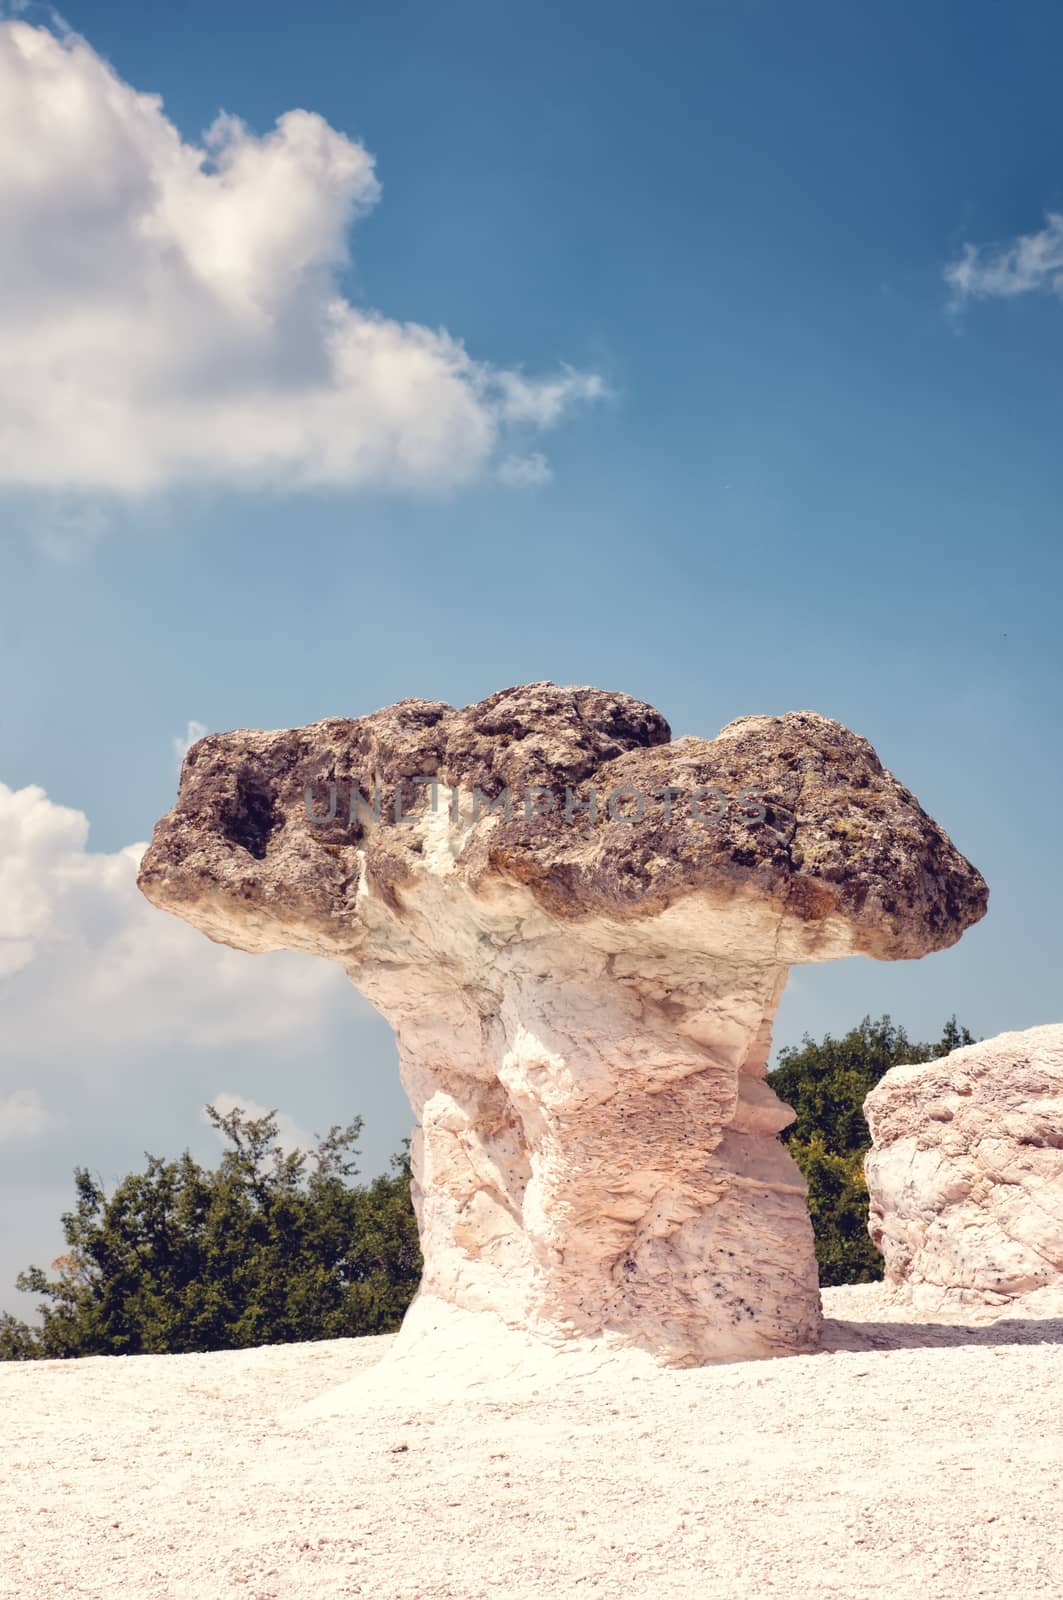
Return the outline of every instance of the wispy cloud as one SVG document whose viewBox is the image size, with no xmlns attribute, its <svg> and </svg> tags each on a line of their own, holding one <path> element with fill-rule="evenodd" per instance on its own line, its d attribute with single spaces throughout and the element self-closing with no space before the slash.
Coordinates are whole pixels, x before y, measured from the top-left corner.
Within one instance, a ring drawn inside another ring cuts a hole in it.
<svg viewBox="0 0 1063 1600">
<path fill-rule="evenodd" d="M 970 300 L 994 298 L 1013 298 L 1024 294 L 1049 291 L 1063 298 L 1063 213 L 1048 212 L 1042 229 L 1006 242 L 981 245 L 966 243 L 959 258 L 945 266 L 944 276 L 951 292 L 953 304 L 958 306 Z"/>
<path fill-rule="evenodd" d="M 530 380 L 522 372 L 500 371 L 495 376 L 502 414 L 507 420 L 530 423 L 538 427 L 550 427 L 556 424 L 576 400 L 593 400 L 604 398 L 607 392 L 605 383 L 600 375 L 579 372 L 565 365 L 557 378 L 546 380 Z"/>
<path fill-rule="evenodd" d="M 32 1141 L 50 1128 L 54 1120 L 38 1093 L 31 1089 L 24 1088 L 0 1094 L 0 1144 L 18 1144 Z"/>
<path fill-rule="evenodd" d="M 191 718 L 187 723 L 185 734 L 181 736 L 173 736 L 172 745 L 176 766 L 179 771 L 185 758 L 192 745 L 207 734 L 208 730 L 206 725 Z"/>
<path fill-rule="evenodd" d="M 553 471 L 545 455 L 540 452 L 533 452 L 527 455 L 511 455 L 504 458 L 499 465 L 498 478 L 507 486 L 521 488 L 531 488 L 540 487 L 552 481 Z"/>
<path fill-rule="evenodd" d="M 32 528 L 40 548 L 55 561 L 62 563 L 74 562 L 90 553 L 112 526 L 113 519 L 110 509 L 100 502 L 64 494 L 49 495 L 38 497 L 31 516 Z"/>
</svg>

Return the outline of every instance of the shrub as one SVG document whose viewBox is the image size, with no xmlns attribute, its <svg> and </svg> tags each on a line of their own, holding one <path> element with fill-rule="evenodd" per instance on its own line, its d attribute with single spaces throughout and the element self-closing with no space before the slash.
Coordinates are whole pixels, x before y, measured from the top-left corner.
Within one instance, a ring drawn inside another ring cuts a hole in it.
<svg viewBox="0 0 1063 1600">
<path fill-rule="evenodd" d="M 283 1152 L 278 1141 L 276 1114 L 249 1120 L 239 1108 L 223 1116 L 208 1106 L 208 1116 L 230 1145 L 216 1169 L 204 1169 L 187 1152 L 174 1162 L 148 1155 L 145 1171 L 124 1177 L 110 1197 L 86 1169 L 76 1169 L 76 1208 L 61 1219 L 68 1252 L 52 1264 L 53 1278 L 33 1266 L 16 1280 L 20 1289 L 41 1297 L 42 1327 L 37 1330 L 9 1316 L 0 1321 L 0 1359 L 203 1351 L 385 1332 L 397 1327 L 419 1283 L 421 1260 L 411 1199 L 408 1152 L 393 1158 L 391 1172 L 362 1187 L 352 1183 L 361 1119 L 333 1129 L 309 1152 Z"/>
<path fill-rule="evenodd" d="M 884 1016 L 875 1023 L 868 1016 L 840 1040 L 828 1034 L 818 1044 L 806 1034 L 800 1047 L 783 1047 L 768 1082 L 796 1114 L 796 1121 L 781 1135 L 810 1187 L 808 1201 L 814 1229 L 821 1284 L 825 1286 L 879 1280 L 882 1276 L 882 1260 L 867 1234 L 868 1198 L 862 1159 L 871 1142 L 862 1107 L 866 1096 L 887 1070 L 896 1065 L 935 1059 L 975 1040 L 952 1016 L 937 1044 L 910 1043 L 903 1029 Z"/>
</svg>

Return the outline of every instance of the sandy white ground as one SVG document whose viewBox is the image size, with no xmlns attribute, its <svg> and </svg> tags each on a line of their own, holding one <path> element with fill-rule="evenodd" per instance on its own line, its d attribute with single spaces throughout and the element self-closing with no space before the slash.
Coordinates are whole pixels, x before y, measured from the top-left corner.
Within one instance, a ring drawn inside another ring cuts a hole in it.
<svg viewBox="0 0 1063 1600">
<path fill-rule="evenodd" d="M 815 1356 L 676 1372 L 574 1378 L 533 1393 L 492 1385 L 484 1395 L 426 1403 L 423 1395 L 384 1394 L 372 1370 L 390 1343 L 384 1339 L 273 1347 L 249 1352 L 0 1365 L 0 1596 L 29 1600 L 98 1595 L 133 1600 L 342 1600 L 479 1600 L 483 1597 L 627 1600 L 810 1600 L 888 1595 L 932 1600 L 1063 1595 L 1063 1322 L 1031 1322 L 968 1330 L 885 1321 L 875 1287 L 827 1291 L 828 1350 Z M 299 1425 L 299 1406 L 359 1373 L 369 1404 Z"/>
</svg>

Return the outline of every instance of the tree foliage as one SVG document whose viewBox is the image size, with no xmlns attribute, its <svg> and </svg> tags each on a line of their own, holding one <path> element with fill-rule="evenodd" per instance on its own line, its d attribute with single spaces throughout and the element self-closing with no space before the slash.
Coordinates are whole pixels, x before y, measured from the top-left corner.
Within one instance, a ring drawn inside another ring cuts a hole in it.
<svg viewBox="0 0 1063 1600">
<path fill-rule="evenodd" d="M 416 1290 L 422 1265 L 411 1199 L 408 1153 L 393 1158 L 391 1172 L 364 1185 L 353 1184 L 361 1119 L 332 1127 L 312 1151 L 285 1152 L 280 1146 L 275 1112 L 253 1120 L 238 1108 L 224 1115 L 208 1106 L 208 1115 L 229 1145 L 216 1169 L 205 1169 L 187 1153 L 170 1163 L 148 1154 L 146 1170 L 123 1178 L 110 1197 L 85 1168 L 75 1170 L 76 1206 L 61 1219 L 68 1251 L 52 1264 L 52 1278 L 33 1266 L 16 1280 L 19 1289 L 40 1296 L 41 1328 L 36 1330 L 8 1315 L 0 1317 L 0 1359 L 203 1351 L 387 1332 L 397 1327 Z"/>
<path fill-rule="evenodd" d="M 806 1034 L 800 1047 L 783 1047 L 768 1082 L 796 1114 L 796 1121 L 781 1135 L 807 1181 L 821 1283 L 825 1286 L 881 1279 L 883 1261 L 867 1233 L 868 1196 L 862 1159 L 871 1142 L 862 1108 L 865 1097 L 892 1066 L 936 1059 L 975 1040 L 952 1016 L 937 1043 L 910 1043 L 903 1029 L 884 1016 L 875 1023 L 868 1016 L 840 1040 L 828 1034 L 818 1044 Z"/>
<path fill-rule="evenodd" d="M 75 1170 L 75 1206 L 62 1220 L 67 1251 L 53 1263 L 51 1278 L 35 1266 L 18 1277 L 18 1288 L 40 1297 L 40 1328 L 0 1313 L 0 1361 L 108 1354 L 195 1352 L 387 1332 L 396 1329 L 418 1286 L 422 1264 L 411 1200 L 408 1152 L 393 1158 L 391 1171 L 363 1186 L 354 1182 L 361 1119 L 332 1127 L 310 1152 L 282 1150 L 275 1113 L 251 1120 L 238 1108 L 224 1115 L 208 1106 L 208 1116 L 228 1144 L 216 1169 L 205 1169 L 187 1153 L 169 1163 L 149 1154 L 145 1171 L 124 1177 L 110 1196 L 86 1168 Z M 864 1020 L 841 1039 L 830 1036 L 781 1049 L 769 1082 L 797 1116 L 782 1136 L 808 1183 L 821 1283 L 829 1285 L 880 1279 L 882 1262 L 867 1233 L 868 1200 L 862 1160 L 871 1141 L 861 1106 L 869 1090 L 894 1065 L 934 1059 L 975 1040 L 952 1017 L 937 1044 L 914 1043 L 887 1017 Z"/>
</svg>

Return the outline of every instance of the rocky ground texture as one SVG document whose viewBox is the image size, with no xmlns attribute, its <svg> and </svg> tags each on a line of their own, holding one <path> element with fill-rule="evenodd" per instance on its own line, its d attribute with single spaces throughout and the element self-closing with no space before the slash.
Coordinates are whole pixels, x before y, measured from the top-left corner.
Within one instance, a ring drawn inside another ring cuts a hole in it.
<svg viewBox="0 0 1063 1600">
<path fill-rule="evenodd" d="M 831 1600 L 1059 1597 L 1063 1562 L 1063 1321 L 1012 1322 L 970 1329 L 944 1323 L 902 1321 L 874 1286 L 825 1291 L 825 1351 L 780 1360 L 622 1374 L 616 1366 L 554 1382 L 497 1379 L 462 1396 L 403 1391 L 387 1379 L 387 1338 L 192 1356 L 104 1358 L 0 1367 L 0 1595 L 5 1600 L 345 1600 L 566 1600 L 591 1595 L 607 1600 Z"/>
</svg>

